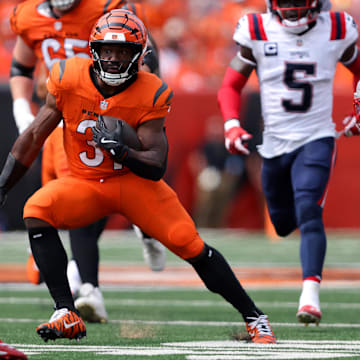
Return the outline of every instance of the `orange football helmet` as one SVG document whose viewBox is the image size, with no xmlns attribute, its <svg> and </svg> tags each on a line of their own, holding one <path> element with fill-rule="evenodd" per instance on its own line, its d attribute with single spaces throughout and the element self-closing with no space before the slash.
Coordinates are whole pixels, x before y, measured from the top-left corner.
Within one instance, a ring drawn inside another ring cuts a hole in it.
<svg viewBox="0 0 360 360">
<path fill-rule="evenodd" d="M 91 32 L 89 43 L 94 63 L 94 70 L 103 82 L 112 86 L 118 86 L 128 80 L 137 73 L 146 53 L 147 47 L 147 31 L 142 21 L 130 11 L 122 9 L 116 9 L 102 16 L 94 26 Z M 106 63 L 114 63 L 115 61 L 101 58 L 100 54 L 100 50 L 103 45 L 116 45 L 129 48 L 132 52 L 132 59 L 126 63 L 118 61 L 118 72 L 106 72 Z"/>
</svg>

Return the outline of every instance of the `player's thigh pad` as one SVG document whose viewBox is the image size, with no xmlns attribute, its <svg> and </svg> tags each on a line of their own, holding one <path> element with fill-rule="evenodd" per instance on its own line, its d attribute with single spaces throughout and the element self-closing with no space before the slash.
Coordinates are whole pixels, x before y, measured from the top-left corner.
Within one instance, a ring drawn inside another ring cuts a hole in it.
<svg viewBox="0 0 360 360">
<path fill-rule="evenodd" d="M 193 221 L 180 202 L 175 192 L 163 181 L 153 181 L 141 178 L 133 174 L 129 174 L 122 177 L 123 178 L 121 196 L 121 213 L 145 232 L 165 245 L 172 252 L 184 259 L 196 257 L 200 254 L 205 244 L 198 234 Z"/>
<path fill-rule="evenodd" d="M 73 177 L 61 177 L 63 178 L 51 181 L 34 193 L 27 201 L 24 208 L 23 218 L 35 218 L 43 220 L 49 223 L 56 228 L 78 228 L 89 224 L 107 215 L 108 211 L 99 190 L 98 182 L 94 181 L 85 180 Z"/>
</svg>

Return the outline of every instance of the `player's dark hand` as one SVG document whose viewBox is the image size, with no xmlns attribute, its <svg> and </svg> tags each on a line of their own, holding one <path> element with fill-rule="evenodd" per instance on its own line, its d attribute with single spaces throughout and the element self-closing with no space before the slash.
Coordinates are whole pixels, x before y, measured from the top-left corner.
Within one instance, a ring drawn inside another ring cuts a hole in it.
<svg viewBox="0 0 360 360">
<path fill-rule="evenodd" d="M 91 128 L 93 135 L 93 139 L 99 147 L 104 149 L 111 154 L 112 157 L 116 162 L 121 163 L 126 159 L 129 150 L 128 146 L 123 144 L 121 140 L 121 124 L 122 123 L 118 122 L 115 131 L 110 132 L 106 127 L 99 124 L 99 128 L 95 127 Z"/>
</svg>

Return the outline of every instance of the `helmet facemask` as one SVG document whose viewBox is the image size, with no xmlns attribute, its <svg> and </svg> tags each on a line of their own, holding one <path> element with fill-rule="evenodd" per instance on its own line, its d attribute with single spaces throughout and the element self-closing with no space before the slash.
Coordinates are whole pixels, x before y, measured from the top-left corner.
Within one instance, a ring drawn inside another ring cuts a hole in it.
<svg viewBox="0 0 360 360">
<path fill-rule="evenodd" d="M 50 3 L 52 7 L 57 9 L 58 10 L 62 11 L 66 11 L 70 9 L 74 4 L 77 1 L 75 0 L 50 0 Z"/>
<path fill-rule="evenodd" d="M 147 31 L 142 21 L 131 12 L 123 9 L 116 9 L 102 16 L 94 26 L 90 36 L 89 43 L 94 65 L 95 72 L 104 83 L 111 86 L 118 86 L 124 83 L 133 77 L 139 70 L 147 50 Z"/>
<path fill-rule="evenodd" d="M 139 60 L 143 54 L 142 48 L 140 44 L 122 43 L 115 42 L 111 41 L 108 42 L 104 41 L 100 43 L 96 43 L 96 41 L 91 43 L 91 48 L 92 58 L 94 62 L 94 69 L 97 74 L 104 83 L 111 86 L 118 86 L 122 84 L 127 81 L 137 73 L 139 69 Z M 105 45 L 111 45 L 127 47 L 132 50 L 132 57 L 128 61 L 108 60 L 101 57 L 101 47 Z M 118 66 L 117 72 L 111 72 L 107 71 L 108 66 L 112 66 L 114 68 Z"/>
<path fill-rule="evenodd" d="M 270 8 L 271 12 L 275 14 L 278 18 L 281 24 L 284 26 L 285 30 L 293 33 L 298 34 L 308 29 L 309 24 L 316 20 L 320 10 L 319 0 L 270 0 Z"/>
</svg>

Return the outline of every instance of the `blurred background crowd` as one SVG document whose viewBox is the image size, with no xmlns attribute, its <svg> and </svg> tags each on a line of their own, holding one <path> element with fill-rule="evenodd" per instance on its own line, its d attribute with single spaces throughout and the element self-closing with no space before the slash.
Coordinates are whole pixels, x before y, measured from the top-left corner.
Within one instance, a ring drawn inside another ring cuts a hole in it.
<svg viewBox="0 0 360 360">
<path fill-rule="evenodd" d="M 167 130 L 170 146 L 168 167 L 165 179 L 177 192 L 182 202 L 200 227 L 232 227 L 256 229 L 267 228 L 268 220 L 260 183 L 260 173 L 261 161 L 255 146 L 261 142 L 261 131 L 262 123 L 257 81 L 255 71 L 245 89 L 241 116 L 243 125 L 254 137 L 249 145 L 251 156 L 230 156 L 224 148 L 223 123 L 216 101 L 216 93 L 221 84 L 227 65 L 238 49 L 232 38 L 238 19 L 249 12 L 266 12 L 266 0 L 127 0 L 142 4 L 147 26 L 159 47 L 161 78 L 173 88 L 175 94 L 172 110 L 168 117 Z M 9 16 L 15 5 L 25 0 L 0 0 L 0 89 L 3 120 L 0 124 L 0 132 L 6 133 L 0 144 L 0 159 L 4 162 L 17 133 L 12 114 L 12 104 L 8 86 L 10 65 L 15 38 L 9 23 Z M 337 167 L 332 183 L 332 190 L 327 201 L 329 210 L 325 213 L 325 223 L 332 227 L 358 227 L 358 220 L 350 206 L 341 218 L 337 213 L 337 205 L 342 199 L 343 186 L 349 187 L 347 174 L 349 170 L 356 179 L 356 170 L 348 161 L 359 146 L 352 140 L 345 142 L 340 139 Z M 17 191 L 8 195 L 12 198 L 0 212 L 0 230 L 22 228 L 21 211 L 24 201 L 39 185 L 40 164 L 34 164 L 27 179 L 21 182 Z M 334 83 L 335 96 L 334 119 L 340 131 L 343 118 L 351 112 L 352 74 L 339 64 Z M 360 0 L 331 0 L 333 11 L 347 11 L 360 23 Z M 115 217 L 109 226 L 116 228 L 128 225 Z M 353 194 L 360 194 L 359 190 L 354 188 Z"/>
<path fill-rule="evenodd" d="M 206 91 L 211 91 L 218 88 L 221 82 L 225 68 L 236 50 L 232 37 L 238 19 L 244 14 L 251 12 L 262 12 L 266 10 L 265 0 L 136 0 L 144 6 L 147 19 L 147 24 L 160 49 L 160 64 L 162 76 L 167 83 L 175 89 L 180 89 L 187 92 Z M 7 82 L 11 55 L 15 39 L 9 25 L 9 15 L 13 7 L 22 0 L 0 0 L 0 81 Z M 332 0 L 333 10 L 349 11 L 356 19 L 360 19 L 360 5 L 357 0 Z M 346 74 L 345 76 L 339 76 L 339 86 L 348 80 L 350 76 Z"/>
</svg>

